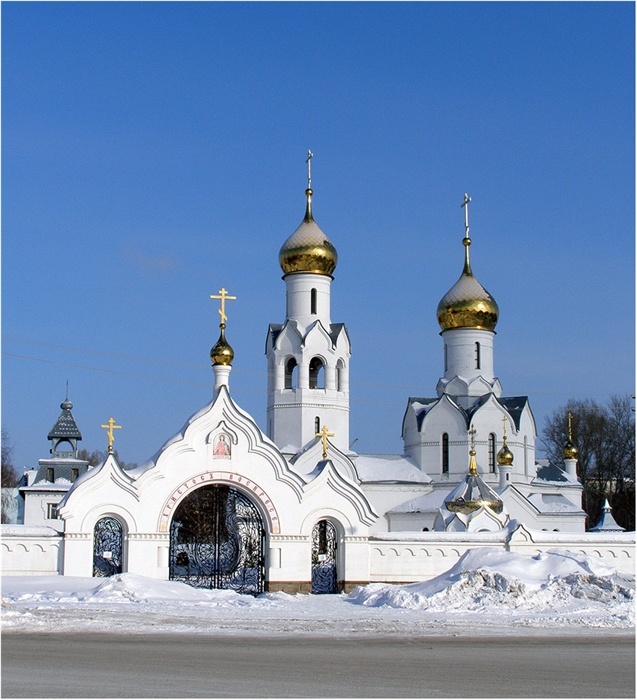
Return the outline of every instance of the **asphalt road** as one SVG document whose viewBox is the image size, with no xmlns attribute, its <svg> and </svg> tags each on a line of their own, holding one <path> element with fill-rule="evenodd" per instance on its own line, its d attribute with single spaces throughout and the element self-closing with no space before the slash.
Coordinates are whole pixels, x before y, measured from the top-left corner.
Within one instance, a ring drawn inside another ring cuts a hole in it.
<svg viewBox="0 0 637 700">
<path fill-rule="evenodd" d="M 46 698 L 215 697 L 417 697 L 424 698 L 437 697 L 561 697 L 635 697 L 635 642 L 631 636 L 461 637 L 393 637 L 235 636 L 70 634 L 7 634 L 2 634 L 2 697 Z"/>
</svg>

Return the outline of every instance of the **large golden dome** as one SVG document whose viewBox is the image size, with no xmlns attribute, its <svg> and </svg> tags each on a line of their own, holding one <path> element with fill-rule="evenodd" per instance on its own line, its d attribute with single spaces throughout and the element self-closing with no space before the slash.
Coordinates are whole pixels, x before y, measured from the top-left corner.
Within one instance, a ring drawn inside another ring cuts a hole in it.
<svg viewBox="0 0 637 700">
<path fill-rule="evenodd" d="M 493 331 L 498 321 L 499 309 L 495 300 L 473 275 L 469 260 L 469 247 L 472 241 L 467 236 L 462 240 L 465 247 L 465 263 L 463 271 L 459 279 L 447 293 L 443 296 L 438 305 L 437 312 L 438 321 L 443 331 L 455 328 L 473 328 L 489 330 Z"/>
<path fill-rule="evenodd" d="M 279 255 L 279 262 L 284 273 L 288 274 L 306 272 L 327 275 L 331 275 L 336 267 L 338 256 L 335 248 L 313 219 L 311 204 L 312 191 L 309 187 L 306 191 L 307 201 L 306 217 L 295 231 L 285 242 L 281 248 Z"/>
</svg>

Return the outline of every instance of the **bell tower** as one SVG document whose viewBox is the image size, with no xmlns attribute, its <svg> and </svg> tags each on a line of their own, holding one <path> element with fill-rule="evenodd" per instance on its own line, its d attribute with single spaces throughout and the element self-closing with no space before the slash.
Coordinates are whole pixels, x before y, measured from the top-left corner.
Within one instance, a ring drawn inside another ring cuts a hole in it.
<svg viewBox="0 0 637 700">
<path fill-rule="evenodd" d="M 267 434 L 284 453 L 295 454 L 310 443 L 325 426 L 335 435 L 331 441 L 341 451 L 349 452 L 349 360 L 352 351 L 345 324 L 331 322 L 330 305 L 331 285 L 338 256 L 332 243 L 315 222 L 312 211 L 311 166 L 312 153 L 308 150 L 308 186 L 306 190 L 306 211 L 303 221 L 282 246 L 279 257 L 286 289 L 286 318 L 284 324 L 270 324 L 266 344 L 268 379 Z"/>
</svg>

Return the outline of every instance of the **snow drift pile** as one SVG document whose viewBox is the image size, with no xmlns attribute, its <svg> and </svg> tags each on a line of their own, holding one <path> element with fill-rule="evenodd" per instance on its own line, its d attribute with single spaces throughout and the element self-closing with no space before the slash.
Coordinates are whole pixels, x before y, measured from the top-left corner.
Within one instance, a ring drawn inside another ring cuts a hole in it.
<svg viewBox="0 0 637 700">
<path fill-rule="evenodd" d="M 228 590 L 195 589 L 181 582 L 156 580 L 128 572 L 105 579 L 86 577 L 42 576 L 3 577 L 2 584 L 2 621 L 4 631 L 156 633 L 167 632 L 210 634 L 268 634 L 278 633 L 343 635 L 348 634 L 489 634 L 504 630 L 529 633 L 540 630 L 584 630 L 605 629 L 625 630 L 634 628 L 634 601 L 635 579 L 603 563 L 600 559 L 558 550 L 533 557 L 483 547 L 468 551 L 449 571 L 429 581 L 406 585 L 372 584 L 356 588 L 349 596 L 266 593 L 255 598 Z"/>
<path fill-rule="evenodd" d="M 469 551 L 447 572 L 427 582 L 405 585 L 373 584 L 356 588 L 349 596 L 351 602 L 367 606 L 386 606 L 419 610 L 444 611 L 478 611 L 502 613 L 502 607 L 533 610 L 540 608 L 555 611 L 571 607 L 579 601 L 609 604 L 609 608 L 634 607 L 635 579 L 592 557 L 563 550 L 553 550 L 533 557 L 483 548 L 478 548 Z"/>
</svg>

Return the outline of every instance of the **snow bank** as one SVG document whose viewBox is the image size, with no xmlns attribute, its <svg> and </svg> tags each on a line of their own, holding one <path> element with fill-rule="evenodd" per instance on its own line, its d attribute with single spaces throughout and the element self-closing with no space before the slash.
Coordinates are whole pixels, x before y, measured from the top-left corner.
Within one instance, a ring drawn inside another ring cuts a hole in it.
<svg viewBox="0 0 637 700">
<path fill-rule="evenodd" d="M 567 611 L 590 608 L 591 603 L 601 604 L 609 615 L 617 615 L 622 619 L 634 619 L 635 578 L 623 573 L 595 558 L 562 550 L 553 550 L 533 557 L 509 552 L 495 551 L 488 548 L 476 548 L 467 552 L 449 571 L 427 582 L 406 585 L 374 584 L 356 588 L 348 598 L 354 604 L 372 607 L 386 606 L 413 610 L 482 612 L 491 616 L 504 617 L 509 609 L 525 609 L 529 611 Z"/>
<path fill-rule="evenodd" d="M 29 632 L 68 632 L 166 633 L 271 635 L 276 633 L 324 635 L 422 635 L 539 634 L 548 629 L 557 632 L 606 630 L 621 633 L 634 627 L 634 577 L 618 572 L 598 559 L 556 550 L 533 557 L 493 550 L 485 547 L 468 551 L 450 571 L 430 581 L 406 585 L 372 584 L 358 588 L 350 595 L 320 595 L 269 593 L 254 597 L 221 590 L 194 589 L 180 582 L 161 581 L 125 572 L 107 579 L 55 576 L 7 576 L 2 579 L 2 625 L 4 631 Z"/>
</svg>

